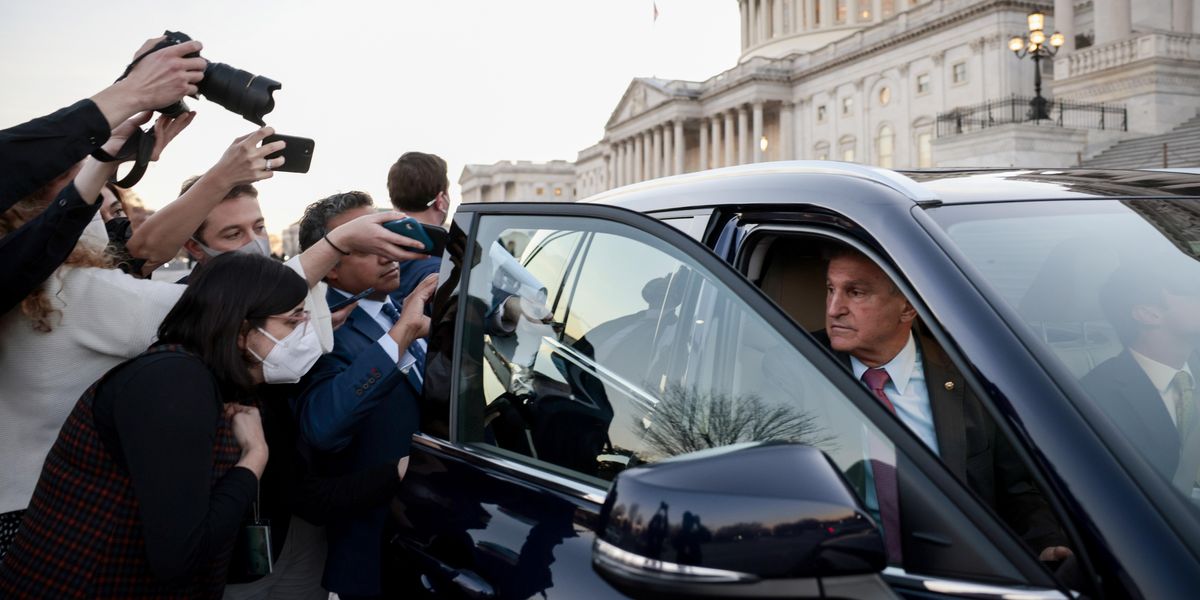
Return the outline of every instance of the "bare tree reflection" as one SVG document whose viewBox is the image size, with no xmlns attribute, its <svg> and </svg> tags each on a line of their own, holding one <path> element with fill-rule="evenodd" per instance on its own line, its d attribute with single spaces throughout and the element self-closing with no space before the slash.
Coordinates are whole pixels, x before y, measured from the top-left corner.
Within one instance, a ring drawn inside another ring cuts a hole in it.
<svg viewBox="0 0 1200 600">
<path fill-rule="evenodd" d="M 648 426 L 638 418 L 637 427 L 645 427 L 644 440 L 648 447 L 668 457 L 709 448 L 714 448 L 745 442 L 782 441 L 810 445 L 831 452 L 836 438 L 828 433 L 813 414 L 792 406 L 768 403 L 754 393 L 735 397 L 726 394 L 706 393 L 679 385 L 674 385 L 667 388 L 662 398 L 648 418 Z"/>
</svg>

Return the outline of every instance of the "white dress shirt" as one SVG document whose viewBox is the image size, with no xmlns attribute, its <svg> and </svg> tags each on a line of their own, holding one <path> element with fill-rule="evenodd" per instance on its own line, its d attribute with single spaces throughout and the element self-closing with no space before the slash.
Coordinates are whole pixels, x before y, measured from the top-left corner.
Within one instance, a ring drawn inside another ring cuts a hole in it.
<svg viewBox="0 0 1200 600">
<path fill-rule="evenodd" d="M 407 374 L 415 363 L 415 359 L 405 348 L 402 355 L 397 342 L 387 333 L 394 325 L 390 318 L 382 312 L 385 303 L 393 305 L 390 298 L 386 297 L 381 301 L 364 298 L 358 301 L 358 308 L 365 312 L 386 332 L 376 341 L 397 365 L 400 371 Z M 354 295 L 337 288 L 330 288 L 349 299 Z M 426 349 L 424 339 L 418 339 L 414 341 L 422 350 Z M 399 311 L 399 307 L 395 308 Z"/>
<path fill-rule="evenodd" d="M 895 408 L 897 416 L 936 454 L 940 454 L 922 361 L 913 336 L 910 331 L 909 339 L 901 351 L 890 361 L 880 367 L 887 371 L 890 380 L 884 385 L 884 392 Z M 870 368 L 851 355 L 852 371 L 855 377 L 861 380 L 863 373 Z"/>
<path fill-rule="evenodd" d="M 1173 422 L 1178 426 L 1178 416 L 1176 412 L 1176 403 L 1178 392 L 1171 384 L 1177 373 L 1181 371 L 1192 377 L 1193 385 L 1195 385 L 1195 379 L 1186 362 L 1182 369 L 1175 368 L 1147 357 L 1130 348 L 1130 352 L 1134 359 L 1146 374 L 1160 395 Z"/>
</svg>

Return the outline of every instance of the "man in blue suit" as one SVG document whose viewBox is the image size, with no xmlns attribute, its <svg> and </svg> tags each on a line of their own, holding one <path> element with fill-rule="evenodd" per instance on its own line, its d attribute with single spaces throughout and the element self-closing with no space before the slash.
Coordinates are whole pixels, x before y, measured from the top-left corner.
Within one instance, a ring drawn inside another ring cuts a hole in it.
<svg viewBox="0 0 1200 600">
<path fill-rule="evenodd" d="M 450 206 L 448 193 L 449 185 L 446 162 L 437 155 L 418 152 L 406 152 L 389 169 L 387 184 L 391 204 L 395 209 L 426 225 L 445 226 L 449 214 Z M 400 286 L 391 294 L 392 300 L 400 301 L 415 289 L 417 285 L 429 275 L 438 273 L 441 263 L 441 256 L 436 256 L 420 260 L 406 261 L 400 265 Z"/>
<path fill-rule="evenodd" d="M 425 337 L 430 324 L 424 309 L 436 286 L 436 276 L 426 278 L 405 298 L 399 311 L 388 295 L 399 286 L 398 264 L 386 258 L 358 253 L 346 254 L 324 279 L 329 285 L 328 300 L 331 305 L 373 288 L 351 313 L 344 325 L 335 332 L 334 350 L 321 358 L 301 383 L 302 394 L 293 401 L 302 441 L 311 454 L 315 470 L 326 476 L 344 475 L 406 458 L 419 421 L 417 400 L 421 392 Z M 381 506 L 364 513 L 332 516 L 327 531 L 329 549 L 323 580 L 323 586 L 346 600 L 378 597 L 381 593 L 381 550 L 387 507 Z M 358 191 L 333 195 L 307 207 L 299 232 L 301 247 L 311 246 L 339 224 L 376 211 L 369 195 Z"/>
</svg>

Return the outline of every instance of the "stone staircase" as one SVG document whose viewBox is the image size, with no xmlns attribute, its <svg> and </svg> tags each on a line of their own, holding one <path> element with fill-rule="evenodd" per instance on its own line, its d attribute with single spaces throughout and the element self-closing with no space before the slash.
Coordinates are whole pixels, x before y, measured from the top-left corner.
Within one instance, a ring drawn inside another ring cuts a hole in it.
<svg viewBox="0 0 1200 600">
<path fill-rule="evenodd" d="M 1122 168 L 1126 169 L 1163 168 L 1164 143 L 1167 149 L 1166 155 L 1168 167 L 1176 168 L 1189 167 L 1200 167 L 1200 113 L 1168 133 L 1123 140 L 1092 158 L 1084 161 L 1081 166 L 1092 168 Z"/>
</svg>

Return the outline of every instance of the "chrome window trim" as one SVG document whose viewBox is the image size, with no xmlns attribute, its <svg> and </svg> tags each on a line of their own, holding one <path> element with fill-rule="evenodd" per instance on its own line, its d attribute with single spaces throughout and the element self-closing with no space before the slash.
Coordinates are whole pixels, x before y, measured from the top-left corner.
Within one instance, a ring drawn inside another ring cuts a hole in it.
<svg viewBox="0 0 1200 600">
<path fill-rule="evenodd" d="M 1007 586 L 980 583 L 911 574 L 898 567 L 889 566 L 881 573 L 889 585 L 921 590 L 965 598 L 992 600 L 1070 600 L 1079 596 L 1076 592 L 1069 596 L 1056 589 L 1030 587 L 1026 586 Z"/>
<path fill-rule="evenodd" d="M 505 473 L 528 481 L 532 481 L 582 500 L 600 505 L 605 501 L 607 490 L 551 472 L 477 448 L 456 444 L 419 432 L 413 435 L 413 442 L 424 447 L 456 456 L 475 464 L 485 464 L 496 468 Z"/>
<path fill-rule="evenodd" d="M 757 576 L 747 573 L 711 568 L 686 565 L 644 557 L 621 549 L 597 537 L 594 543 L 593 561 L 631 574 L 644 576 L 649 575 L 681 582 L 702 583 L 749 583 L 759 580 Z"/>
</svg>

